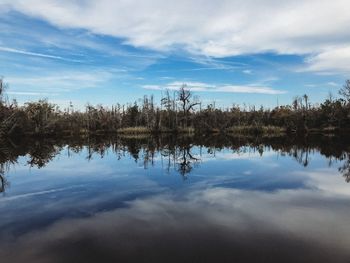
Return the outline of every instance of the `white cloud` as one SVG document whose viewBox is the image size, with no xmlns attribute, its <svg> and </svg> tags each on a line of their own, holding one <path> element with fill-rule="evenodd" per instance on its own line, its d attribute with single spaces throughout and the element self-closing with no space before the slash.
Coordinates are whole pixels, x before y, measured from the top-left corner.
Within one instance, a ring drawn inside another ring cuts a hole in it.
<svg viewBox="0 0 350 263">
<path fill-rule="evenodd" d="M 225 0 L 217 1 L 195 0 L 179 0 L 175 2 L 158 0 L 142 1 L 133 0 L 125 1 L 102 0 L 98 1 L 88 0 L 77 1 L 61 0 L 3 0 L 0 6 L 0 10 L 15 10 L 30 16 L 42 18 L 55 25 L 64 28 L 81 28 L 97 34 L 108 35 L 124 39 L 125 43 L 135 46 L 164 51 L 180 47 L 192 53 L 208 56 L 220 57 L 267 52 L 272 52 L 283 54 L 313 55 L 308 61 L 309 65 L 308 69 L 312 71 L 323 71 L 349 72 L 350 58 L 349 48 L 342 48 L 350 45 L 349 17 L 350 2 L 346 0 L 287 0 L 283 1 L 271 0 L 260 1 L 256 0 Z"/>
<path fill-rule="evenodd" d="M 176 81 L 163 85 L 147 85 L 141 86 L 145 89 L 154 90 L 166 90 L 164 89 L 173 90 L 178 90 L 181 86 L 185 84 L 187 89 L 197 92 L 213 92 L 234 93 L 238 93 L 259 94 L 267 94 L 271 95 L 276 94 L 282 94 L 286 93 L 286 91 L 274 89 L 267 86 L 263 86 L 255 84 L 247 85 L 227 85 L 229 84 L 221 85 L 213 85 L 205 83 L 199 82 L 185 82 Z"/>
<path fill-rule="evenodd" d="M 348 46 L 330 49 L 313 56 L 309 57 L 306 62 L 307 62 L 308 66 L 305 71 L 311 71 L 323 73 L 335 73 L 337 72 L 350 73 L 350 42 Z"/>
<path fill-rule="evenodd" d="M 163 49 L 176 44 L 186 46 L 192 50 L 202 51 L 207 54 L 217 56 L 233 55 L 239 53 L 272 50 L 280 52 L 310 52 L 330 42 L 344 42 L 345 36 L 349 36 L 348 29 L 350 18 L 348 14 L 349 2 L 345 0 L 328 1 L 324 0 L 296 1 L 289 0 L 281 2 L 273 0 L 262 1 L 250 0 L 241 1 L 223 0 L 219 3 L 208 1 L 194 0 L 190 1 L 180 0 L 175 4 L 165 1 L 157 0 L 142 2 L 134 0 L 124 1 L 115 1 L 103 0 L 97 1 L 87 0 L 83 1 L 51 0 L 6 0 L 2 2 L 12 8 L 27 14 L 41 17 L 56 25 L 64 27 L 74 27 L 85 28 L 93 32 L 127 38 L 128 43 L 139 46 Z"/>
</svg>

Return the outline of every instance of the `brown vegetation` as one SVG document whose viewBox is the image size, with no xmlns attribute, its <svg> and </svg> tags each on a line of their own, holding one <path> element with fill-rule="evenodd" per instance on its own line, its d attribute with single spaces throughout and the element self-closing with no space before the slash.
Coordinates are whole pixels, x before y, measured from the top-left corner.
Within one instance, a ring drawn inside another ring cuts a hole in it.
<svg viewBox="0 0 350 263">
<path fill-rule="evenodd" d="M 350 130 L 350 81 L 347 81 L 340 91 L 341 98 L 335 99 L 331 97 L 319 104 L 312 105 L 307 95 L 295 98 L 291 105 L 278 106 L 272 109 L 262 107 L 258 109 L 254 107 L 242 108 L 235 105 L 225 109 L 220 109 L 211 104 L 202 107 L 201 101 L 183 86 L 171 95 L 168 90 L 158 106 L 154 101 L 153 96 L 144 96 L 142 102 L 125 105 L 116 104 L 109 108 L 101 105 L 95 106 L 88 104 L 83 111 L 75 110 L 72 104 L 67 109 L 62 109 L 46 100 L 40 100 L 36 102 L 29 102 L 20 107 L 15 101 L 9 102 L 4 95 L 5 84 L 0 78 L 0 138 L 24 135 L 64 136 L 115 133 L 130 134 L 169 133 L 187 133 L 206 134 L 210 133 L 257 134 L 268 134 L 322 132 L 329 133 Z"/>
</svg>

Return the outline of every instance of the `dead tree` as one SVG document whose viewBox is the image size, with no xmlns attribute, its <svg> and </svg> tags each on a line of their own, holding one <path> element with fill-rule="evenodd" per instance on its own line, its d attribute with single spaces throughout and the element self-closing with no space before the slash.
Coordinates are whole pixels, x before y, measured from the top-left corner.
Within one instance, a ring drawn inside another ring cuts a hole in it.
<svg viewBox="0 0 350 263">
<path fill-rule="evenodd" d="M 192 93 L 188 90 L 186 85 L 184 83 L 180 89 L 178 93 L 178 101 L 180 102 L 180 106 L 182 110 L 183 116 L 183 123 L 182 121 L 183 128 L 186 128 L 188 124 L 189 114 L 194 108 L 195 106 L 200 104 L 197 98 L 195 97 L 192 102 Z"/>
</svg>

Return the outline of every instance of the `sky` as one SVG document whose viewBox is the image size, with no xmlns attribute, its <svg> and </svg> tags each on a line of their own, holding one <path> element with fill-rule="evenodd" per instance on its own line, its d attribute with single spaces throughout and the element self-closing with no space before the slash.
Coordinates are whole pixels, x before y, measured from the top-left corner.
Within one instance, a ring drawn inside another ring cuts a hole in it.
<svg viewBox="0 0 350 263">
<path fill-rule="evenodd" d="M 184 84 L 205 103 L 214 103 L 220 107 L 228 107 L 234 104 L 272 107 L 290 103 L 295 96 L 308 94 L 312 103 L 320 103 L 332 93 L 335 97 L 346 79 L 350 78 L 350 2 L 346 0 L 216 0 L 179 0 L 175 1 L 153 0 L 144 1 L 128 0 L 0 0 L 0 74 L 9 86 L 7 94 L 10 99 L 16 98 L 19 103 L 45 98 L 63 107 L 71 102 L 80 109 L 87 103 L 109 105 L 136 101 L 146 95 L 153 94 L 158 100 L 166 90 L 175 91 Z"/>
</svg>

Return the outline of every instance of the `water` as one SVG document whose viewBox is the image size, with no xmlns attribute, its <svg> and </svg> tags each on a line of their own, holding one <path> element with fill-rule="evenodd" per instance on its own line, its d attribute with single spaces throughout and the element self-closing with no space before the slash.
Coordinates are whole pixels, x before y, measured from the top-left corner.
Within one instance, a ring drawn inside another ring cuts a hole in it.
<svg viewBox="0 0 350 263">
<path fill-rule="evenodd" d="M 350 186 L 347 182 L 350 178 L 349 143 L 347 138 L 325 137 L 319 136 L 305 139 L 277 138 L 223 138 L 219 137 L 183 138 L 117 138 L 109 139 L 95 138 L 75 140 L 3 142 L 0 148 L 0 157 L 3 186 L 0 202 L 0 262 L 350 262 Z"/>
</svg>

